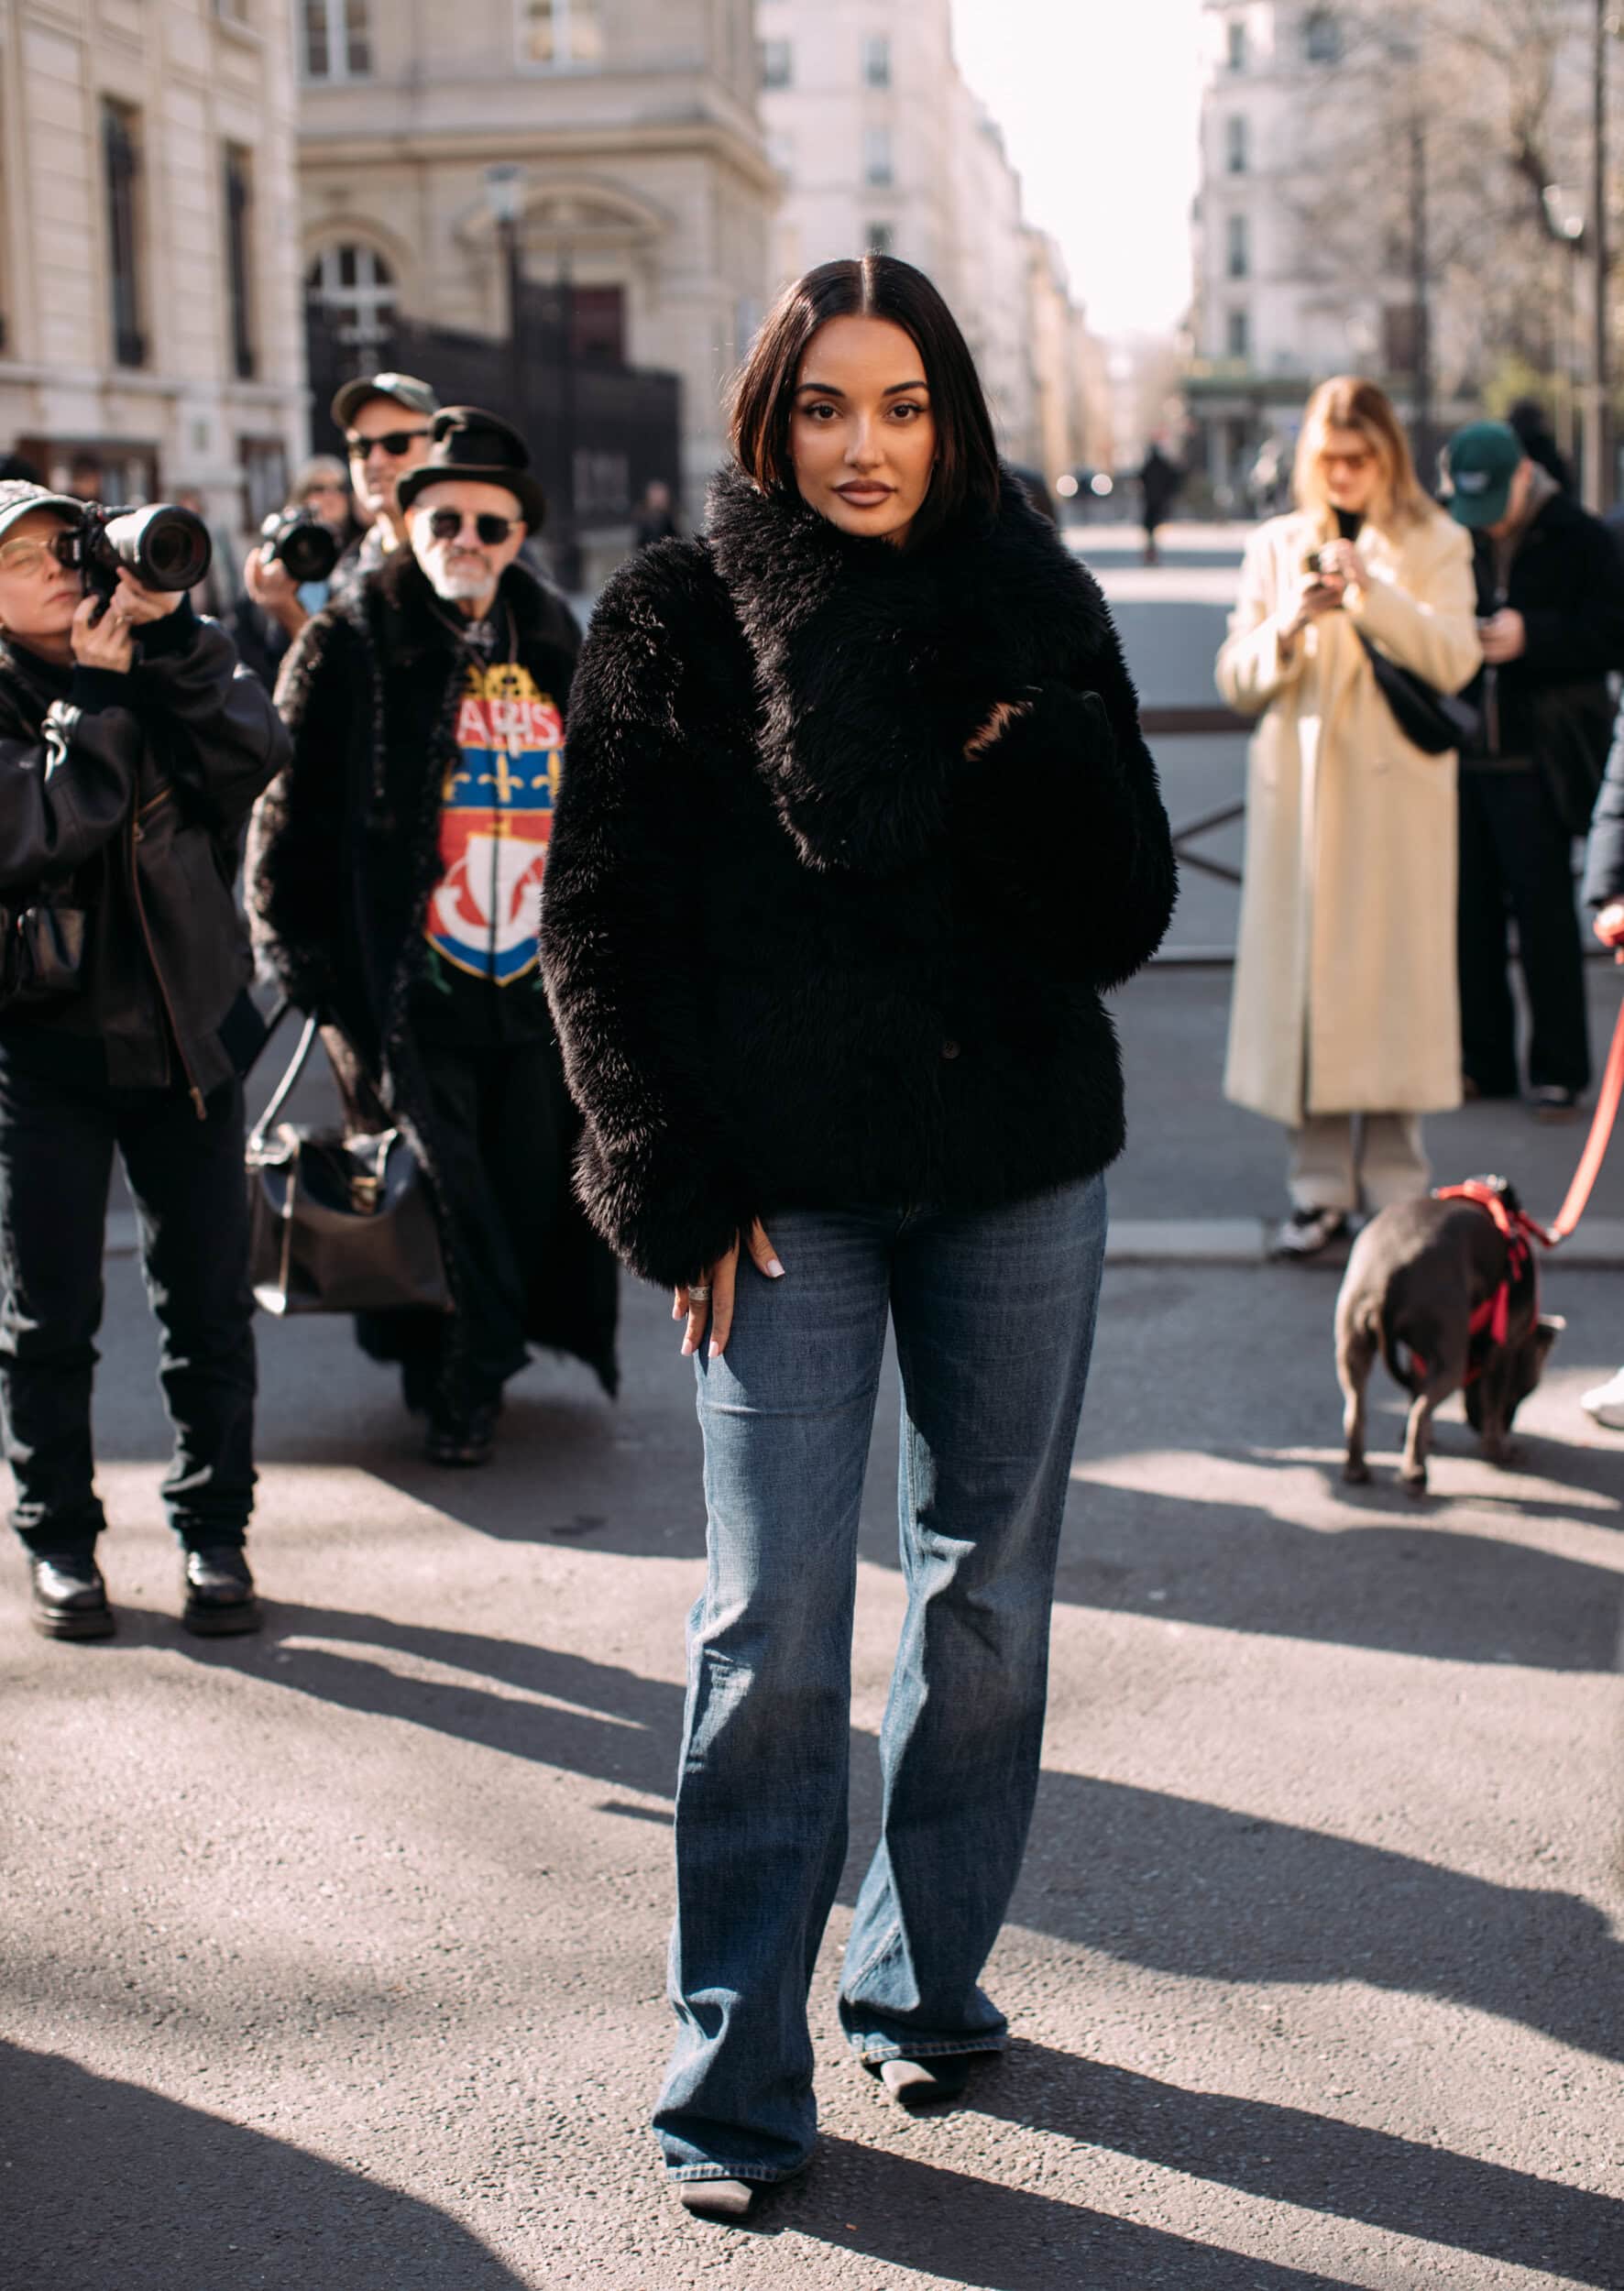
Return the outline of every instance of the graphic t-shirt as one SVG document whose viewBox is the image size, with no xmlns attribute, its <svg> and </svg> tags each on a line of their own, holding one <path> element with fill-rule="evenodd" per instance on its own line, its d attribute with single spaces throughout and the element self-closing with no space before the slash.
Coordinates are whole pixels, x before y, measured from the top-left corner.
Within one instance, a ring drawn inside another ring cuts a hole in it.
<svg viewBox="0 0 1624 2291">
<path fill-rule="evenodd" d="M 521 663 L 470 662 L 455 723 L 458 758 L 444 784 L 440 827 L 441 879 L 429 902 L 425 928 L 440 975 L 480 981 L 500 990 L 538 981 L 540 899 L 563 752 L 563 723 L 559 708 Z"/>
</svg>

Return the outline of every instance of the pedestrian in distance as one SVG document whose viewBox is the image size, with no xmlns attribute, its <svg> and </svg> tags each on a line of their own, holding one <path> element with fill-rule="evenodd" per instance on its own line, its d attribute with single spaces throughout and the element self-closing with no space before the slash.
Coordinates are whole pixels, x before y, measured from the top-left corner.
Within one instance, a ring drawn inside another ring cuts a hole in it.
<svg viewBox="0 0 1624 2291">
<path fill-rule="evenodd" d="M 124 568 L 105 599 L 58 550 L 82 525 L 82 503 L 23 482 L 0 483 L 0 879 L 9 951 L 0 1002 L 0 1423 L 16 1496 L 12 1519 L 30 1557 L 34 1623 L 53 1638 L 103 1639 L 115 1626 L 95 1550 L 105 1519 L 93 1486 L 91 1410 L 107 1196 L 116 1150 L 137 1205 L 148 1289 L 163 1334 L 159 1376 L 176 1444 L 163 1499 L 184 1551 L 184 1623 L 205 1634 L 251 1629 L 259 1618 L 245 1544 L 252 1505 L 255 1375 L 241 1072 L 264 1037 L 248 992 L 252 959 L 233 890 L 248 810 L 288 754 L 282 724 L 217 623 L 198 619 L 186 594 L 143 586 Z"/>
<path fill-rule="evenodd" d="M 1164 452 L 1158 441 L 1152 443 L 1138 475 L 1142 503 L 1142 521 L 1146 536 L 1143 557 L 1146 566 L 1155 565 L 1159 562 L 1158 530 L 1167 520 L 1183 483 L 1183 473 Z"/>
<path fill-rule="evenodd" d="M 455 1311 L 401 1310 L 361 1317 L 357 1334 L 371 1356 L 400 1365 L 406 1408 L 427 1418 L 426 1454 L 441 1465 L 477 1465 L 490 1460 L 504 1385 L 525 1363 L 531 1340 L 580 1356 L 615 1390 L 616 1268 L 571 1195 L 570 1165 L 580 1125 L 567 1095 L 538 962 L 538 916 L 579 632 L 568 609 L 521 561 L 521 543 L 543 524 L 543 500 L 522 439 L 492 413 L 455 407 L 436 416 L 432 453 L 400 486 L 409 543 L 313 619 L 291 654 L 280 688 L 293 759 L 257 815 L 248 873 L 257 941 L 291 1001 L 322 1017 L 358 1124 L 399 1126 L 420 1160 L 433 1193 Z"/>
<path fill-rule="evenodd" d="M 1454 944 L 1456 837 L 1455 753 L 1427 753 L 1405 734 L 1379 685 L 1368 645 L 1439 692 L 1455 694 L 1479 666 L 1469 543 L 1419 485 L 1406 438 L 1388 399 L 1368 380 L 1341 376 L 1317 389 L 1305 411 L 1293 469 L 1294 510 L 1257 528 L 1245 551 L 1237 601 L 1215 668 L 1219 691 L 1232 707 L 1258 720 L 1248 757 L 1246 853 L 1224 1085 L 1229 1099 L 1288 1128 L 1289 1213 L 1276 1246 L 1287 1257 L 1311 1257 L 1344 1234 L 1361 1204 L 1377 1211 L 1429 1187 L 1420 1117 L 1460 1102 L 1459 1020 Z"/>
<path fill-rule="evenodd" d="M 677 537 L 679 530 L 674 512 L 671 488 L 662 480 L 652 480 L 646 488 L 639 510 L 635 527 L 634 544 L 638 549 L 648 547 L 658 542 Z"/>
<path fill-rule="evenodd" d="M 1472 536 L 1485 669 L 1476 691 L 1481 730 L 1461 759 L 1459 959 L 1465 1087 L 1469 1097 L 1516 1098 L 1520 1089 L 1516 1016 L 1509 975 L 1508 921 L 1516 918 L 1517 958 L 1529 1003 L 1528 1089 L 1536 1116 L 1564 1121 L 1575 1113 L 1590 1080 L 1587 1015 L 1573 876 L 1573 842 L 1587 831 L 1611 735 L 1616 703 L 1608 676 L 1624 666 L 1624 563 L 1605 526 L 1571 499 L 1506 424 L 1484 421 L 1458 431 L 1443 454 L 1448 508 Z"/>
<path fill-rule="evenodd" d="M 1624 967 L 1624 733 L 1616 729 L 1604 780 L 1592 823 L 1583 891 L 1584 903 L 1593 911 L 1592 931 L 1603 946 L 1615 949 L 1617 962 Z M 1581 1395 L 1581 1405 L 1597 1423 L 1610 1430 L 1624 1431 L 1624 1366 L 1615 1376 Z"/>
<path fill-rule="evenodd" d="M 905 2104 L 953 2097 L 975 2058 L 1004 2046 L 1006 2021 L 978 1984 L 1020 1864 L 1038 1773 L 1053 1571 L 1103 1264 L 1105 1167 L 1124 1143 L 1123 1080 L 1101 993 L 1134 974 L 1163 937 L 1175 891 L 1169 833 L 1109 612 L 1094 582 L 997 462 L 982 387 L 958 324 L 921 272 L 875 255 L 819 267 L 785 290 L 752 347 L 731 401 L 733 463 L 714 482 L 707 536 L 628 561 L 606 589 L 583 652 L 543 923 L 543 953 L 572 1086 L 587 1119 L 578 1184 L 597 1227 L 637 1272 L 674 1290 L 704 1437 L 710 1573 L 690 1622 L 689 1684 L 675 1816 L 677 1913 L 670 1979 L 679 2033 L 654 2121 L 667 2169 L 690 2209 L 727 2218 L 807 2164 L 816 2134 L 807 1986 L 845 1853 L 850 1661 L 861 1492 L 889 1320 L 902 1365 L 901 1540 L 909 1601 L 882 1740 L 885 1832 L 857 1902 L 839 2007 L 851 2051 Z"/>
</svg>

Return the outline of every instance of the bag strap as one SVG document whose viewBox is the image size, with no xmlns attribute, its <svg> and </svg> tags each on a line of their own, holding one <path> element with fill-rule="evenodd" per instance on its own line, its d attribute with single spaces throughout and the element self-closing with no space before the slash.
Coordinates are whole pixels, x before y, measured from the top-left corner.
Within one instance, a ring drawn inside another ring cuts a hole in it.
<svg viewBox="0 0 1624 2291">
<path fill-rule="evenodd" d="M 316 1040 L 321 1022 L 319 1014 L 313 1014 L 307 1019 L 292 1059 L 260 1118 L 250 1134 L 247 1143 L 250 1151 L 258 1151 L 299 1080 L 308 1062 Z M 272 1032 L 291 1006 L 284 1000 L 271 1019 L 270 1025 Z"/>
</svg>

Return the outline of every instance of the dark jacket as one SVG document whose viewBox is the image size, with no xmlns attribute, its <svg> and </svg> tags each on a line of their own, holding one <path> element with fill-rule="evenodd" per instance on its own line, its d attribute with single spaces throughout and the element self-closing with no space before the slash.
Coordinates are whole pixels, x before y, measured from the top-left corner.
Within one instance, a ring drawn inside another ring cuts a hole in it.
<svg viewBox="0 0 1624 2291">
<path fill-rule="evenodd" d="M 987 1208 L 1098 1172 L 1124 1144 L 1123 1090 L 1116 1045 L 1100 994 L 1140 968 L 1164 934 L 1175 891 L 1169 833 L 1116 637 L 1098 586 L 1009 479 L 992 530 L 959 530 L 911 551 L 843 534 L 806 506 L 767 501 L 730 472 L 713 489 L 708 539 L 664 544 L 622 566 L 600 601 L 582 657 L 543 908 L 543 954 L 572 1087 L 587 1120 L 577 1182 L 595 1225 L 636 1270 L 664 1284 L 692 1277 L 754 1219 L 783 1206 L 869 1202 Z M 1026 708 L 975 762 L 962 752 L 1001 699 Z"/>
<path fill-rule="evenodd" d="M 221 1035 L 251 977 L 251 955 L 234 890 L 245 824 L 255 799 L 287 759 L 288 738 L 261 685 L 239 665 L 228 637 L 183 600 L 170 616 L 138 631 L 138 660 L 127 675 L 99 670 L 58 671 L 14 644 L 0 648 L 0 898 L 16 909 L 49 881 L 64 902 L 85 908 L 90 918 L 81 991 L 58 1002 L 15 1005 L 0 1013 L 0 1028 L 15 1050 L 38 1053 L 68 1038 L 98 1043 L 113 1087 L 188 1086 L 200 1100 L 229 1079 L 236 1060 Z"/>
<path fill-rule="evenodd" d="M 412 1015 L 412 989 L 426 969 L 425 915 L 442 871 L 439 837 L 444 789 L 460 757 L 455 732 L 466 667 L 454 633 L 410 550 L 400 550 L 309 622 L 288 658 L 279 701 L 293 738 L 293 760 L 257 813 L 249 856 L 249 899 L 256 942 L 292 1003 L 335 1024 L 385 1109 L 408 1137 L 435 1191 L 454 1299 L 460 1281 L 456 1203 L 438 1182 L 437 1121 Z M 561 1202 L 552 1264 L 531 1305 L 530 1335 L 586 1360 L 614 1390 L 615 1269 L 572 1200 Z M 565 710 L 580 635 L 565 604 L 516 563 L 503 576 L 499 595 L 513 618 L 519 660 Z M 559 1076 L 559 1104 L 574 1128 Z"/>
<path fill-rule="evenodd" d="M 1555 494 L 1545 502 L 1513 554 L 1502 594 L 1498 583 L 1494 543 L 1481 535 L 1476 544 L 1479 612 L 1486 617 L 1506 605 L 1522 615 L 1528 647 L 1520 659 L 1482 674 L 1466 695 L 1481 713 L 1484 731 L 1463 761 L 1480 756 L 1537 760 L 1542 738 L 1546 696 L 1557 687 L 1588 686 L 1593 693 L 1611 671 L 1624 668 L 1624 562 L 1605 526 L 1565 495 Z"/>
</svg>

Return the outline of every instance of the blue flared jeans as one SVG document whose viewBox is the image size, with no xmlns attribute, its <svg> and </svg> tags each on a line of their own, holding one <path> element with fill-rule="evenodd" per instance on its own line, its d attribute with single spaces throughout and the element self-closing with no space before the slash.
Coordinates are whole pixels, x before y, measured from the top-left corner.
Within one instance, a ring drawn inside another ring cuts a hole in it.
<svg viewBox="0 0 1624 2291">
<path fill-rule="evenodd" d="M 900 1540 L 907 1607 L 881 1734 L 883 1836 L 858 1897 L 840 1987 L 840 2021 L 863 2061 L 1003 2048 L 1007 2023 L 978 1985 L 1019 1871 L 1038 1776 L 1056 1553 L 1096 1316 L 1107 1222 L 1099 1178 L 984 1212 L 869 1208 L 779 1212 L 768 1228 L 785 1277 L 772 1282 L 744 1263 L 727 1354 L 697 1361 L 708 1518 L 708 1581 L 690 1617 L 687 1702 L 675 1816 L 677 1903 L 668 1983 L 680 2030 L 654 2124 L 672 2176 L 774 2181 L 806 2164 L 816 2134 L 807 1990 L 846 1855 L 850 1654 L 861 1499 L 889 1321 L 894 1323 L 904 1392 L 899 1474 Z"/>
</svg>

